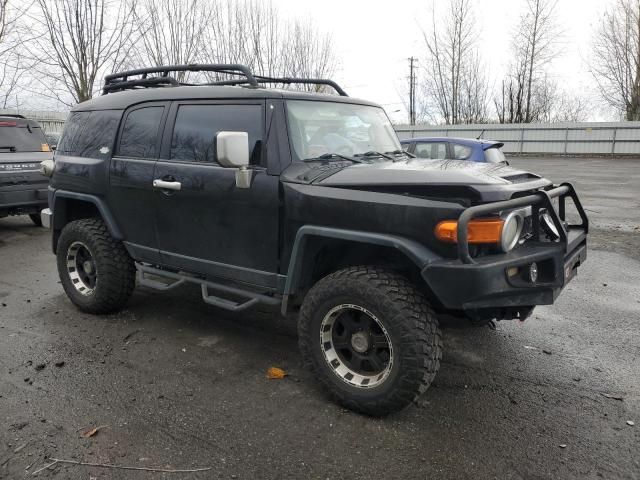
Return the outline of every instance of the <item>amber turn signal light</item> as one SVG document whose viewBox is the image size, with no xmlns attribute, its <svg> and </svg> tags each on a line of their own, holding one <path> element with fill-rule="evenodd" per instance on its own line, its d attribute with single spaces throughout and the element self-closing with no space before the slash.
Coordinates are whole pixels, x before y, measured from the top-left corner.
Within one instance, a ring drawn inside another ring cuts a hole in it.
<svg viewBox="0 0 640 480">
<path fill-rule="evenodd" d="M 500 243 L 504 221 L 499 218 L 484 218 L 469 220 L 468 227 L 468 242 L 471 244 L 485 244 Z M 435 236 L 441 241 L 449 243 L 457 243 L 457 236 L 458 222 L 454 220 L 446 220 L 439 222 L 435 229 Z"/>
</svg>

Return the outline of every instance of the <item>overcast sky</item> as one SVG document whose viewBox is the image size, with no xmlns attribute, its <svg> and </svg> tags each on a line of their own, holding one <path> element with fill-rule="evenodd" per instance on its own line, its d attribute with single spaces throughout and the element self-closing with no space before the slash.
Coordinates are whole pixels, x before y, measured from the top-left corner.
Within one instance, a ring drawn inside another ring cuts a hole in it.
<svg viewBox="0 0 640 480">
<path fill-rule="evenodd" d="M 430 18 L 432 0 L 275 0 L 283 15 L 311 17 L 320 30 L 332 32 L 340 64 L 336 79 L 350 95 L 364 98 L 383 104 L 394 120 L 404 122 L 407 116 L 401 99 L 407 92 L 408 56 L 421 56 L 423 49 L 421 25 L 427 25 Z M 613 113 L 606 110 L 597 102 L 597 94 L 588 67 L 592 31 L 598 25 L 604 11 L 614 0 L 559 0 L 557 7 L 558 22 L 564 33 L 561 56 L 549 67 L 549 71 L 566 91 L 579 92 L 594 100 L 590 120 L 612 119 Z M 505 71 L 511 57 L 511 36 L 526 0 L 473 0 L 479 35 L 479 48 L 492 82 L 496 84 Z M 446 8 L 447 0 L 438 0 L 437 8 Z"/>
</svg>

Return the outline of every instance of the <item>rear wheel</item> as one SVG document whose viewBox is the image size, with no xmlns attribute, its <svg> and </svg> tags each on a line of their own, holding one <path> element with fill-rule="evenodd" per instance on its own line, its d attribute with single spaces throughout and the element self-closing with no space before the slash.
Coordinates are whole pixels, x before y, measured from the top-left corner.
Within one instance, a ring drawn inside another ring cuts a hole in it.
<svg viewBox="0 0 640 480">
<path fill-rule="evenodd" d="M 36 214 L 29 214 L 29 217 L 33 223 L 37 226 L 42 227 L 42 221 L 41 217 L 39 213 L 34 213 Z"/>
<path fill-rule="evenodd" d="M 57 248 L 57 262 L 60 279 L 67 295 L 80 310 L 90 313 L 107 313 L 120 310 L 125 306 L 135 286 L 135 265 L 122 243 L 112 238 L 103 222 L 99 219 L 84 219 L 71 222 L 65 226 L 61 233 Z"/>
<path fill-rule="evenodd" d="M 347 408 L 370 415 L 384 415 L 404 408 L 427 389 L 438 371 L 441 354 L 441 337 L 436 317 L 421 293 L 404 277 L 376 267 L 353 267 L 333 273 L 321 280 L 310 290 L 303 303 L 299 320 L 299 341 L 303 358 L 333 397 Z"/>
</svg>

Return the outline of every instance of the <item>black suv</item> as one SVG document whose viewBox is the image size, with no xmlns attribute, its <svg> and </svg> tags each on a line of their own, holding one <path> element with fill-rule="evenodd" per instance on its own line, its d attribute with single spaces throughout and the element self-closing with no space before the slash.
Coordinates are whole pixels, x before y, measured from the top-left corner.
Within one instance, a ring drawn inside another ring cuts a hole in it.
<svg viewBox="0 0 640 480">
<path fill-rule="evenodd" d="M 53 157 L 44 134 L 38 123 L 21 115 L 11 115 L 1 114 L 0 119 L 0 218 L 10 215 L 17 215 L 28 214 L 36 225 L 41 225 L 40 211 L 47 206 L 47 193 L 48 179 L 40 173 L 40 163 Z"/>
<path fill-rule="evenodd" d="M 477 323 L 529 317 L 535 305 L 552 303 L 586 257 L 587 219 L 571 184 L 553 185 L 545 178 L 499 164 L 419 160 L 402 151 L 389 119 L 378 105 L 350 98 L 333 81 L 255 76 L 242 65 L 188 65 L 133 70 L 105 77 L 104 95 L 76 106 L 69 115 L 53 164 L 43 168 L 51 177 L 48 211 L 42 213 L 53 232 L 53 245 L 62 284 L 69 298 L 83 311 L 101 314 L 124 308 L 136 282 L 162 291 L 188 282 L 200 285 L 204 302 L 236 312 L 260 303 L 279 306 L 283 314 L 298 311 L 299 340 L 303 358 L 334 398 L 350 409 L 378 416 L 404 407 L 426 390 L 438 370 L 442 353 L 438 315 L 466 317 Z M 218 80 L 204 85 L 178 83 L 171 72 L 205 70 Z M 339 95 L 266 88 L 266 84 L 316 84 L 316 90 L 334 88 Z M 572 212 L 566 212 L 566 199 L 571 200 Z"/>
</svg>

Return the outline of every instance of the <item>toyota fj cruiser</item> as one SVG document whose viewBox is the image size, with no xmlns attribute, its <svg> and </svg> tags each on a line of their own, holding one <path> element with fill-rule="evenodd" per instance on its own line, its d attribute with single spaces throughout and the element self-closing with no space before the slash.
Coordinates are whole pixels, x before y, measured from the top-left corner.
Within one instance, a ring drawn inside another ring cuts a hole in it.
<svg viewBox="0 0 640 480">
<path fill-rule="evenodd" d="M 586 257 L 587 218 L 571 184 L 556 186 L 544 178 L 500 164 L 422 160 L 404 152 L 384 111 L 378 105 L 348 97 L 338 85 L 328 80 L 260 77 L 240 65 L 182 65 L 134 70 L 106 76 L 103 95 L 76 106 L 70 114 L 53 162 L 44 162 L 42 171 L 51 177 L 48 208 L 42 218 L 51 229 L 61 282 L 69 298 L 84 312 L 109 313 L 125 307 L 137 280 L 139 285 L 164 290 L 189 282 L 199 285 L 205 302 L 236 312 L 260 303 L 279 306 L 283 314 L 297 311 L 301 355 L 333 397 L 350 409 L 377 416 L 403 408 L 428 388 L 439 367 L 442 346 L 437 316 L 447 314 L 482 322 L 505 319 L 527 319 L 535 305 L 552 304 Z M 218 81 L 199 85 L 179 83 L 172 73 L 205 71 Z M 316 93 L 268 88 L 267 84 L 314 84 Z M 339 95 L 319 94 L 319 89 L 334 88 Z M 576 215 L 567 215 L 566 199 L 570 200 Z"/>
<path fill-rule="evenodd" d="M 48 179 L 40 173 L 40 162 L 53 157 L 40 124 L 21 115 L 13 115 L 1 114 L 0 119 L 0 218 L 10 215 L 29 215 L 32 221 L 37 225 L 41 225 L 41 210 L 47 206 L 47 193 Z"/>
</svg>

